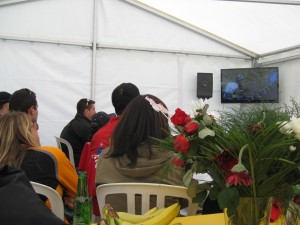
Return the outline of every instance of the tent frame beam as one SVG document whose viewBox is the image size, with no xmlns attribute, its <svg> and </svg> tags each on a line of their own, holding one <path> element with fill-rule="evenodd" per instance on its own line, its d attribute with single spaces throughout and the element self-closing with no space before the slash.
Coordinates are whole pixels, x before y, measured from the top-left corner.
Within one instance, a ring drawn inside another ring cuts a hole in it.
<svg viewBox="0 0 300 225">
<path fill-rule="evenodd" d="M 193 51 L 186 51 L 169 49 L 149 48 L 140 47 L 128 46 L 118 46 L 102 44 L 98 44 L 97 47 L 99 49 L 109 49 L 122 50 L 126 50 L 150 52 L 162 53 L 177 54 L 193 55 L 204 56 L 218 57 L 227 58 L 231 58 L 247 60 L 253 60 L 249 57 L 245 56 L 246 57 L 234 55 L 229 55 L 214 53 L 199 52 Z"/>
<path fill-rule="evenodd" d="M 297 45 L 290 47 L 274 51 L 258 55 L 261 57 L 259 58 L 264 57 L 265 57 L 273 55 L 277 55 L 278 54 L 292 51 L 300 49 L 300 45 Z"/>
<path fill-rule="evenodd" d="M 40 43 L 50 44 L 65 45 L 78 46 L 83 47 L 87 47 L 92 48 L 92 43 L 86 42 L 80 42 L 61 40 L 46 39 L 36 38 L 31 38 L 18 36 L 11 36 L 1 35 L 0 33 L 0 40 L 15 41 L 25 42 Z"/>
<path fill-rule="evenodd" d="M 255 64 L 258 66 L 258 67 L 270 65 L 274 64 L 288 61 L 295 60 L 300 58 L 300 54 L 299 54 L 297 55 L 296 55 L 288 57 L 278 59 L 274 60 L 271 60 L 259 63 L 259 62 Z"/>
<path fill-rule="evenodd" d="M 127 50 L 139 51 L 164 53 L 177 54 L 196 55 L 216 57 L 231 58 L 247 60 L 251 60 L 251 58 L 246 56 L 230 55 L 221 54 L 217 53 L 211 53 L 191 51 L 186 51 L 170 49 L 147 48 L 142 47 L 128 46 L 122 46 L 110 45 L 100 44 L 93 41 L 93 43 L 81 42 L 74 42 L 61 40 L 43 39 L 20 37 L 19 37 L 0 35 L 0 40 L 7 41 L 18 41 L 22 42 L 41 43 L 47 44 L 64 45 L 76 46 L 83 47 L 87 47 L 92 49 L 94 53 L 93 60 L 94 62 L 96 59 L 96 54 L 94 50 L 104 49 Z M 96 68 L 93 69 L 96 70 Z"/>
</svg>

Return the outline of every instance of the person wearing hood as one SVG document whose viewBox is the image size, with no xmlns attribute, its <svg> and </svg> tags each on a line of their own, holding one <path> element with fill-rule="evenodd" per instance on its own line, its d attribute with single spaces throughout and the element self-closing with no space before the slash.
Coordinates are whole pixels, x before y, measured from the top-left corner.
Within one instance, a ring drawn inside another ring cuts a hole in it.
<svg viewBox="0 0 300 225">
<path fill-rule="evenodd" d="M 166 108 L 165 104 L 158 98 L 152 95 L 140 95 L 135 98 L 128 104 L 119 121 L 113 133 L 111 141 L 111 147 L 105 148 L 100 155 L 98 159 L 96 171 L 96 186 L 107 183 L 137 182 L 158 183 L 183 186 L 183 181 L 184 169 L 172 163 L 177 157 L 176 153 L 158 147 L 159 142 L 155 139 L 162 139 L 167 137 L 168 123 L 168 119 L 162 112 L 154 110 L 155 106 Z M 116 211 L 126 211 L 126 200 L 119 195 L 114 195 L 107 199 L 107 202 L 111 204 Z M 166 174 L 166 166 L 170 167 Z"/>
</svg>

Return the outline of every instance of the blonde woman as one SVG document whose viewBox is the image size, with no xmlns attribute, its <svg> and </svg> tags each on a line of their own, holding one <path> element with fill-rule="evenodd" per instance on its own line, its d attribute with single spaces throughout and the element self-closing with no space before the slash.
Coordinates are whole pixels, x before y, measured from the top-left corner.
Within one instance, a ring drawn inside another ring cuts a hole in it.
<svg viewBox="0 0 300 225">
<path fill-rule="evenodd" d="M 53 188 L 63 197 L 65 203 L 69 208 L 73 207 L 72 203 L 76 193 L 77 183 L 78 177 L 74 167 L 63 152 L 59 148 L 47 146 L 41 147 L 39 143 L 39 139 L 37 131 L 36 124 L 32 122 L 27 114 L 23 112 L 12 112 L 6 114 L 0 118 L 0 166 L 3 166 L 7 165 L 22 169 L 26 174 L 29 180 L 43 184 Z"/>
</svg>

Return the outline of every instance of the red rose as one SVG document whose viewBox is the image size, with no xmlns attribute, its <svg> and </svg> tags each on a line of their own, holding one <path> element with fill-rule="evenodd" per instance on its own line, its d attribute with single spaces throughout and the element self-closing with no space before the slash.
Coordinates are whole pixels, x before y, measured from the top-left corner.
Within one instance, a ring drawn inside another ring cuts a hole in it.
<svg viewBox="0 0 300 225">
<path fill-rule="evenodd" d="M 186 137 L 180 134 L 176 136 L 173 143 L 174 143 L 174 148 L 181 152 L 186 153 L 188 150 L 190 146 L 190 143 Z"/>
<path fill-rule="evenodd" d="M 231 155 L 231 154 L 226 151 L 223 151 L 223 152 L 216 156 L 215 159 L 216 160 L 218 161 L 219 165 L 223 170 L 228 172 L 231 171 L 232 167 L 238 163 L 238 160 Z"/>
<path fill-rule="evenodd" d="M 191 120 L 190 116 L 185 113 L 185 112 L 178 108 L 175 110 L 175 114 L 171 117 L 171 122 L 176 126 L 183 126 L 189 122 L 191 121 Z"/>
<path fill-rule="evenodd" d="M 185 167 L 185 163 L 182 159 L 178 158 L 174 158 L 172 161 L 173 164 L 178 167 L 184 168 Z"/>
<path fill-rule="evenodd" d="M 250 186 L 252 183 L 252 179 L 246 171 L 241 171 L 243 172 L 231 172 L 227 174 L 225 179 L 227 184 L 230 186 L 239 186 L 237 185 Z"/>
<path fill-rule="evenodd" d="M 270 222 L 272 222 L 272 223 L 276 221 L 280 216 L 282 212 L 282 209 L 275 203 L 272 204 L 272 205 L 270 217 Z"/>
<path fill-rule="evenodd" d="M 187 123 L 184 127 L 184 132 L 187 134 L 191 135 L 197 132 L 198 131 L 199 123 L 197 122 L 192 121 L 192 122 Z"/>
</svg>

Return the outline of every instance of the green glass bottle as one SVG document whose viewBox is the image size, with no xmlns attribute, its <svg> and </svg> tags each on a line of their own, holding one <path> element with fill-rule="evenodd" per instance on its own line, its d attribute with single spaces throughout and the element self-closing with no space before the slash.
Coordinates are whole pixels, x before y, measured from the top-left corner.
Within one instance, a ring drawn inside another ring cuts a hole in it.
<svg viewBox="0 0 300 225">
<path fill-rule="evenodd" d="M 74 202 L 74 208 L 73 225 L 90 225 L 91 223 L 91 200 L 88 193 L 87 180 L 86 172 L 79 172 L 78 181 L 77 191 L 76 196 Z"/>
</svg>

